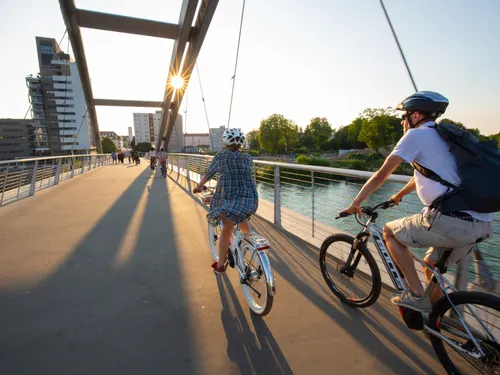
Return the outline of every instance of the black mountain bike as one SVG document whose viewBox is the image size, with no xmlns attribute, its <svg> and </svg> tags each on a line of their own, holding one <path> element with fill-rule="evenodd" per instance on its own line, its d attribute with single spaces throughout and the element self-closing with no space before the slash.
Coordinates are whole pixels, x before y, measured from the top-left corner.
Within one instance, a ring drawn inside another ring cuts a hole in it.
<svg viewBox="0 0 500 375">
<path fill-rule="evenodd" d="M 439 360 L 449 374 L 469 374 L 473 368 L 484 374 L 500 374 L 500 343 L 496 337 L 500 335 L 500 298 L 486 293 L 469 291 L 458 291 L 443 275 L 446 271 L 445 263 L 452 249 L 445 252 L 435 269 L 428 267 L 424 261 L 414 256 L 415 259 L 434 274 L 424 292 L 429 296 L 437 285 L 445 294 L 433 306 L 432 312 L 428 314 L 422 313 L 399 306 L 402 318 L 410 329 L 426 331 Z M 356 238 L 346 234 L 334 234 L 325 239 L 321 246 L 319 260 L 321 271 L 326 282 L 334 294 L 343 302 L 354 307 L 363 308 L 372 305 L 379 297 L 381 290 L 381 275 L 376 261 L 367 246 L 368 239 L 373 236 L 373 242 L 388 273 L 389 278 L 398 292 L 408 289 L 405 279 L 393 260 L 385 245 L 380 227 L 375 224 L 378 215 L 377 208 L 387 209 L 394 206 L 394 202 L 387 201 L 372 207 L 361 207 L 366 223 L 361 222 L 356 215 L 356 220 L 363 228 Z"/>
</svg>

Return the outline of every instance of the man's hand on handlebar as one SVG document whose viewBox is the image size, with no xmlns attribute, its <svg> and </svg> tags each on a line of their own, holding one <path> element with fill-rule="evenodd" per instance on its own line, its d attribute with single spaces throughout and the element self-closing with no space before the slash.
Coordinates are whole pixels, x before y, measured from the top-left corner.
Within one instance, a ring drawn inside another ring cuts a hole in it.
<svg viewBox="0 0 500 375">
<path fill-rule="evenodd" d="M 394 204 L 394 205 L 398 206 L 399 202 L 402 200 L 402 196 L 397 195 L 399 194 L 394 194 L 396 195 L 391 196 L 389 200 L 390 202 L 391 200 Z"/>
<path fill-rule="evenodd" d="M 361 207 L 359 204 L 351 203 L 351 204 L 348 208 L 343 210 L 339 213 L 339 217 L 344 217 L 357 213 L 360 218 L 362 215 Z"/>
</svg>

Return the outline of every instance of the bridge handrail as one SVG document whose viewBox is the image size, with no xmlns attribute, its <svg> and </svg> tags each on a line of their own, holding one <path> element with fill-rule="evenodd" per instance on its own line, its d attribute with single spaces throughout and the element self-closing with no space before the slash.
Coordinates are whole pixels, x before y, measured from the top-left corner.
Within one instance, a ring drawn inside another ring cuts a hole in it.
<svg viewBox="0 0 500 375">
<path fill-rule="evenodd" d="M 78 155 L 71 155 L 17 159 L 0 162 L 0 207 L 6 204 L 34 195 L 36 191 L 49 187 L 57 185 L 60 181 L 69 179 L 101 166 L 107 164 L 111 161 L 111 154 L 80 154 Z"/>
<path fill-rule="evenodd" d="M 110 156 L 110 154 L 78 154 L 76 155 L 69 155 L 57 156 L 41 157 L 23 158 L 7 160 L 0 161 L 0 165 L 6 164 L 10 164 L 18 162 L 30 162 L 38 160 L 38 161 L 43 160 L 51 160 L 69 158 L 73 157 L 98 156 Z"/>
</svg>

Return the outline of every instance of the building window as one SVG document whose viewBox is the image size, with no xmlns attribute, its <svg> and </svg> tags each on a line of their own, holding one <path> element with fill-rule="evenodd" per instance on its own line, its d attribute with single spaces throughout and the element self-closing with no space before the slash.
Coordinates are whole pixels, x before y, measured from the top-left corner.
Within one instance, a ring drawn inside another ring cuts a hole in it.
<svg viewBox="0 0 500 375">
<path fill-rule="evenodd" d="M 40 48 L 40 52 L 43 54 L 54 54 L 54 50 L 52 46 L 45 45 L 41 45 Z"/>
</svg>

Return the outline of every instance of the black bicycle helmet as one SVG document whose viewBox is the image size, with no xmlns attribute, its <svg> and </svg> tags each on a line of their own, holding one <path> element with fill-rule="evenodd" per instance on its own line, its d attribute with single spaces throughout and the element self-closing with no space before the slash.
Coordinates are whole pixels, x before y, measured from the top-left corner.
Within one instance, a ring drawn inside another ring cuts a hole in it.
<svg viewBox="0 0 500 375">
<path fill-rule="evenodd" d="M 428 115 L 434 118 L 436 118 L 445 113 L 446 109 L 449 104 L 449 102 L 447 98 L 438 93 L 430 91 L 419 91 L 409 96 L 396 106 L 395 110 L 400 110 L 408 112 L 417 111 Z"/>
</svg>

